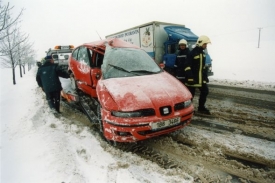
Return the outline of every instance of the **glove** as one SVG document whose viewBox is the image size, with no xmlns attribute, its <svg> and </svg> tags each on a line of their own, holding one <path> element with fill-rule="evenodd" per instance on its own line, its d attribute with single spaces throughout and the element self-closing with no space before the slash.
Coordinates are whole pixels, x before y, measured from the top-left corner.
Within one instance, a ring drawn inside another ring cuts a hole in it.
<svg viewBox="0 0 275 183">
<path fill-rule="evenodd" d="M 192 71 L 190 69 L 186 69 L 188 70 L 185 70 L 185 75 L 186 83 L 191 85 L 195 83 Z"/>
</svg>

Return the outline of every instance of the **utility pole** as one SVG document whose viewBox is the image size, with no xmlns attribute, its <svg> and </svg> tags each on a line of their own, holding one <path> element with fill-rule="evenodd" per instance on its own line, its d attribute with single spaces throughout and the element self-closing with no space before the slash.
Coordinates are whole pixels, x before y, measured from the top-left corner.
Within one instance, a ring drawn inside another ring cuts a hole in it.
<svg viewBox="0 0 275 183">
<path fill-rule="evenodd" d="M 259 33 L 258 44 L 258 49 L 260 45 L 260 37 L 261 29 L 263 28 L 257 28 L 259 29 Z"/>
</svg>

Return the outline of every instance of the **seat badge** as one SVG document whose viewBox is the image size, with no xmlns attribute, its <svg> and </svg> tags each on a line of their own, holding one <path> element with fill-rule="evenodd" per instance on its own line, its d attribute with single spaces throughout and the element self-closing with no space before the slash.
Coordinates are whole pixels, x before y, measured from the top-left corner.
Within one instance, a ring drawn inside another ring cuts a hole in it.
<svg viewBox="0 0 275 183">
<path fill-rule="evenodd" d="M 169 112 L 169 108 L 165 107 L 164 109 L 163 107 L 163 114 L 168 114 Z"/>
</svg>

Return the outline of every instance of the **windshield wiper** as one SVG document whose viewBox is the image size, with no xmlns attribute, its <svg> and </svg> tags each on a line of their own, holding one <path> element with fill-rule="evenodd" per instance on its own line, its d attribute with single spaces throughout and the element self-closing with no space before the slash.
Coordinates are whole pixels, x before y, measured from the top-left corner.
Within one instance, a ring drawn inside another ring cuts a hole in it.
<svg viewBox="0 0 275 183">
<path fill-rule="evenodd" d="M 123 68 L 112 64 L 107 64 L 119 70 L 129 73 L 136 75 L 140 75 L 138 74 L 134 73 Z"/>
<path fill-rule="evenodd" d="M 134 70 L 130 72 L 135 72 L 149 74 L 154 74 L 159 72 L 150 71 L 146 70 Z"/>
</svg>

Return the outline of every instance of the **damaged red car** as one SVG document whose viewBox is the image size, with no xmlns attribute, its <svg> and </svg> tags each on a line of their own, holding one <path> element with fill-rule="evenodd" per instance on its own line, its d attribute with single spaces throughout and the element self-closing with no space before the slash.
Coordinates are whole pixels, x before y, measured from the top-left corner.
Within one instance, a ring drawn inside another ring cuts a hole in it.
<svg viewBox="0 0 275 183">
<path fill-rule="evenodd" d="M 100 128 L 104 136 L 108 140 L 118 142 L 136 142 L 142 140 L 173 132 L 182 128 L 189 124 L 193 115 L 194 108 L 191 101 L 191 95 L 187 88 L 178 80 L 163 70 L 145 51 L 134 45 L 116 38 L 114 39 L 108 39 L 81 45 L 74 50 L 69 60 L 69 69 L 72 74 L 73 86 L 79 96 L 79 101 L 92 122 L 99 123 Z"/>
</svg>

